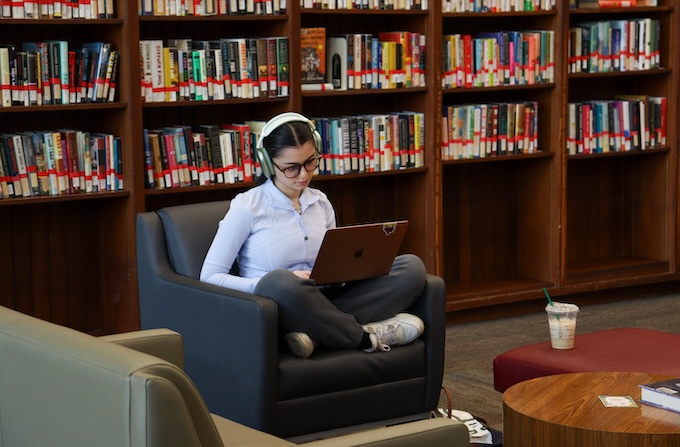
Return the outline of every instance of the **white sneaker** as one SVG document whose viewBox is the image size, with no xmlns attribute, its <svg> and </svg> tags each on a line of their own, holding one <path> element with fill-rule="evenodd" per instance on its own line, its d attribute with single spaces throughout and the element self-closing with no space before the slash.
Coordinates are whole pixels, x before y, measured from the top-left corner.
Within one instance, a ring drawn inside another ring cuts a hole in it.
<svg viewBox="0 0 680 447">
<path fill-rule="evenodd" d="M 424 323 L 420 318 L 414 315 L 406 313 L 400 313 L 391 318 L 378 322 L 363 325 L 364 331 L 368 333 L 372 344 L 370 348 L 365 349 L 366 352 L 373 352 L 379 349 L 385 352 L 389 351 L 393 346 L 409 344 L 420 336 L 424 331 Z"/>
<path fill-rule="evenodd" d="M 294 354 L 300 357 L 305 358 L 309 357 L 313 352 L 315 347 L 315 343 L 309 336 L 309 335 L 303 332 L 291 332 L 286 335 L 286 340 L 290 350 Z"/>
</svg>

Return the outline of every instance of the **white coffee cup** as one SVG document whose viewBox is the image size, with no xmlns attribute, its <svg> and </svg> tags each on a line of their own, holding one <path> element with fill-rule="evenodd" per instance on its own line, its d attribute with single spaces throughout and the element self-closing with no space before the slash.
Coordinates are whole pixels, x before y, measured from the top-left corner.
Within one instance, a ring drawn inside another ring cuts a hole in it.
<svg viewBox="0 0 680 447">
<path fill-rule="evenodd" d="M 572 349 L 574 346 L 574 341 L 576 329 L 576 320 L 579 309 L 578 305 L 566 303 L 554 302 L 547 305 L 545 309 L 547 313 L 551 343 L 553 349 Z"/>
</svg>

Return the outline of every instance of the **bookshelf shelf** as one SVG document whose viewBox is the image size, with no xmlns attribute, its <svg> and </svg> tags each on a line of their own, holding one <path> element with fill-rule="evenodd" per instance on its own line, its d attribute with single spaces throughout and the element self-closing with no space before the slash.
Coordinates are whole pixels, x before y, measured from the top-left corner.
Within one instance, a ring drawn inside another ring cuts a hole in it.
<svg viewBox="0 0 680 447">
<path fill-rule="evenodd" d="M 233 106 L 259 104 L 266 103 L 287 102 L 289 98 L 283 97 L 263 98 L 251 98 L 247 99 L 239 98 L 229 98 L 222 100 L 190 101 L 173 101 L 144 103 L 142 108 L 146 109 L 183 108 L 208 108 L 224 106 Z"/>
<path fill-rule="evenodd" d="M 647 155 L 652 155 L 660 153 L 665 153 L 671 150 L 667 147 L 661 147 L 652 149 L 640 150 L 622 151 L 614 152 L 586 154 L 574 155 L 567 155 L 568 161 L 585 160 L 589 160 L 602 158 L 623 157 L 643 157 Z"/>
<path fill-rule="evenodd" d="M 83 111 L 95 111 L 118 110 L 127 108 L 127 104 L 123 102 L 117 102 L 113 103 L 89 103 L 79 104 L 57 105 L 23 106 L 15 106 L 0 108 L 0 114 L 35 114 L 52 113 L 54 112 L 59 113 Z"/>
<path fill-rule="evenodd" d="M 408 88 L 380 89 L 339 90 L 315 91 L 303 91 L 302 96 L 306 98 L 345 96 L 361 96 L 384 95 L 409 94 L 422 93 L 427 91 L 427 87 L 412 87 Z"/>
<path fill-rule="evenodd" d="M 37 25 L 57 28 L 67 26 L 99 26 L 122 26 L 126 23 L 123 19 L 117 18 L 111 18 L 107 19 L 0 19 L 0 23 L 4 26 L 6 25 L 10 26 L 25 27 L 29 25 Z"/>
<path fill-rule="evenodd" d="M 190 23 L 194 24 L 198 22 L 202 24 L 218 22 L 244 22 L 248 23 L 257 22 L 286 22 L 289 18 L 287 14 L 268 15 L 224 15 L 202 16 L 140 16 L 139 19 L 140 24 L 160 22 L 163 23 L 173 22 L 180 23 Z"/>
<path fill-rule="evenodd" d="M 108 200 L 124 198 L 128 198 L 130 193 L 126 191 L 112 191 L 110 192 L 84 193 L 76 194 L 71 194 L 59 196 L 41 197 L 33 197 L 11 198 L 0 200 L 0 207 L 30 206 L 40 204 L 50 204 L 64 202 L 76 202 L 89 201 Z"/>
<path fill-rule="evenodd" d="M 576 16 L 607 15 L 613 14 L 622 15 L 638 15 L 648 13 L 667 13 L 673 10 L 673 6 L 659 6 L 655 7 L 628 7 L 614 8 L 592 9 L 570 9 L 570 15 Z"/>
<path fill-rule="evenodd" d="M 648 76 L 654 76 L 669 75 L 673 73 L 672 69 L 664 68 L 648 70 L 615 71 L 592 73 L 571 73 L 568 75 L 570 79 L 581 79 L 586 78 L 590 80 L 594 79 L 603 78 L 631 77 Z"/>
<path fill-rule="evenodd" d="M 180 195 L 190 193 L 205 193 L 222 190 L 236 190 L 240 191 L 246 188 L 252 187 L 255 183 L 253 182 L 241 182 L 237 183 L 229 183 L 217 184 L 206 186 L 185 186 L 177 188 L 153 189 L 145 189 L 145 196 L 151 196 Z"/>
<path fill-rule="evenodd" d="M 484 157 L 449 160 L 442 160 L 442 165 L 444 166 L 464 164 L 491 163 L 502 163 L 514 161 L 529 160 L 547 158 L 552 158 L 556 155 L 554 152 L 543 151 L 535 153 L 523 154 L 503 155 Z"/>
<path fill-rule="evenodd" d="M 627 277 L 634 277 L 643 274 L 667 274 L 670 266 L 667 261 L 639 256 L 627 256 L 621 255 L 590 259 L 586 262 L 573 262 L 568 264 L 568 281 L 592 281 L 604 277 L 615 279 L 623 279 Z"/>
<path fill-rule="evenodd" d="M 447 285 L 446 289 L 447 297 L 447 311 L 452 312 L 491 306 L 532 299 L 538 294 L 542 294 L 543 287 L 549 289 L 553 287 L 554 283 L 528 278 L 522 278 L 518 277 L 495 281 L 491 280 L 461 282 Z"/>
<path fill-rule="evenodd" d="M 406 169 L 378 172 L 352 173 L 339 175 L 325 174 L 319 174 L 315 175 L 313 183 L 322 182 L 326 183 L 331 182 L 335 182 L 350 181 L 357 178 L 390 177 L 401 175 L 423 174 L 427 172 L 427 168 L 408 168 Z M 199 193 L 220 190 L 242 190 L 254 186 L 256 182 L 238 182 L 229 184 L 217 184 L 206 186 L 189 186 L 177 188 L 157 189 L 147 189 L 144 194 L 148 196 L 163 195 L 168 195 L 190 193 Z"/>
<path fill-rule="evenodd" d="M 369 17 L 378 15 L 379 16 L 391 16 L 422 17 L 428 15 L 428 10 L 418 10 L 414 9 L 408 10 L 382 10 L 360 9 L 337 9 L 333 10 L 323 9 L 313 9 L 301 8 L 300 12 L 302 16 L 352 16 Z"/>
<path fill-rule="evenodd" d="M 553 83 L 545 83 L 541 84 L 534 84 L 512 85 L 503 85 L 488 87 L 472 87 L 446 88 L 442 89 L 442 94 L 446 95 L 465 94 L 472 93 L 476 94 L 488 92 L 503 91 L 509 91 L 542 90 L 553 89 L 556 85 Z"/>
<path fill-rule="evenodd" d="M 422 174 L 427 172 L 428 168 L 405 168 L 407 169 L 392 170 L 388 171 L 376 172 L 354 173 L 350 173 L 339 175 L 318 174 L 314 177 L 314 181 L 323 181 L 328 182 L 348 180 L 359 178 L 386 177 L 390 177 L 404 175 Z"/>
<path fill-rule="evenodd" d="M 536 11 L 527 11 L 505 12 L 448 12 L 442 13 L 442 19 L 482 19 L 487 20 L 490 18 L 502 17 L 515 18 L 520 18 L 525 17 L 529 18 L 534 17 L 553 16 L 557 15 L 557 10 L 540 10 Z"/>
</svg>

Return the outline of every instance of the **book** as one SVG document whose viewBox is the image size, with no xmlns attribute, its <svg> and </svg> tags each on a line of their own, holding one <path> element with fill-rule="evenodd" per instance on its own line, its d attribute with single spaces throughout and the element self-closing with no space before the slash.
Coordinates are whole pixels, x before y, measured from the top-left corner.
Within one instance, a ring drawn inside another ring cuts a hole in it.
<svg viewBox="0 0 680 447">
<path fill-rule="evenodd" d="M 651 405 L 680 413 L 680 378 L 650 383 L 640 385 L 641 391 L 641 402 L 646 404 Z"/>
<path fill-rule="evenodd" d="M 53 72 L 51 74 L 51 80 L 53 91 L 52 95 L 56 104 L 69 104 L 70 99 L 69 92 L 68 50 L 68 42 L 64 40 L 53 40 L 48 42 L 50 50 L 50 59 L 52 63 Z"/>
<path fill-rule="evenodd" d="M 229 124 L 222 124 L 222 129 L 234 131 L 235 133 L 234 137 L 235 145 L 234 150 L 237 151 L 241 161 L 241 165 L 237 166 L 239 174 L 239 181 L 244 181 L 248 182 L 253 180 L 253 153 L 251 144 L 252 140 L 250 134 L 251 130 L 249 125 L 244 123 L 233 123 Z"/>
<path fill-rule="evenodd" d="M 8 107 L 12 106 L 12 87 L 10 71 L 10 48 L 0 46 L 0 107 Z M 12 65 L 15 63 L 12 60 Z"/>
<path fill-rule="evenodd" d="M 157 130 L 151 130 L 145 129 L 145 136 L 148 140 L 148 145 L 150 149 L 151 163 L 150 165 L 152 170 L 153 182 L 149 182 L 149 187 L 153 186 L 156 189 L 164 189 L 166 186 L 166 174 L 167 174 L 168 187 L 170 187 L 169 169 L 166 173 L 164 169 L 164 168 L 161 144 L 161 132 Z"/>
<path fill-rule="evenodd" d="M 82 162 L 82 147 L 80 150 L 80 163 L 79 158 L 77 136 L 77 131 L 70 129 L 60 129 L 62 145 L 62 149 L 67 173 L 67 179 L 68 185 L 66 190 L 70 193 L 79 193 L 81 189 L 80 175 Z"/>
<path fill-rule="evenodd" d="M 287 37 L 276 37 L 277 49 L 277 75 L 278 97 L 285 97 L 289 96 L 289 84 L 290 80 L 289 75 L 289 42 Z"/>
<path fill-rule="evenodd" d="M 321 91 L 334 90 L 334 87 L 332 83 L 325 82 L 327 83 L 311 84 L 302 84 L 301 86 L 301 90 L 304 91 Z"/>
<path fill-rule="evenodd" d="M 144 77 L 146 85 L 145 97 L 147 102 L 165 102 L 163 51 L 163 44 L 162 40 L 150 40 L 144 43 Z"/>
<path fill-rule="evenodd" d="M 105 85 L 111 50 L 111 44 L 106 42 L 92 42 L 85 43 L 81 46 L 88 51 L 91 65 L 92 63 L 91 78 L 88 83 L 87 98 L 89 102 L 104 102 Z M 68 92 L 68 85 L 65 89 L 62 85 L 62 99 L 65 91 Z M 92 86 L 91 90 L 89 87 L 90 83 Z"/>
<path fill-rule="evenodd" d="M 0 149 L 3 149 L 2 157 L 2 161 L 4 165 L 4 169 L 10 193 L 5 196 L 14 197 L 19 197 L 23 196 L 21 180 L 17 162 L 13 139 L 11 134 L 4 134 L 0 136 L 0 140 L 2 140 L 2 146 Z"/>
<path fill-rule="evenodd" d="M 211 174 L 210 160 L 208 156 L 206 143 L 204 134 L 199 132 L 193 132 L 193 129 L 191 134 L 195 152 L 196 154 L 196 163 L 198 174 L 199 185 L 208 185 L 212 183 Z"/>
<path fill-rule="evenodd" d="M 310 28 L 301 28 L 300 32 L 301 58 L 301 80 L 302 84 L 319 84 L 325 82 L 326 64 L 326 29 L 323 27 L 312 27 Z"/>
<path fill-rule="evenodd" d="M 278 96 L 277 53 L 277 45 L 275 37 L 269 37 L 266 39 L 267 43 L 267 61 L 268 69 L 269 97 L 276 97 Z"/>
<path fill-rule="evenodd" d="M 270 93 L 269 88 L 269 81 L 268 50 L 267 38 L 258 38 L 255 40 L 256 44 L 256 55 L 257 59 L 256 63 L 257 67 L 257 77 L 259 85 L 259 95 L 263 97 L 268 97 Z"/>
<path fill-rule="evenodd" d="M 262 96 L 259 75 L 260 71 L 258 53 L 258 38 L 248 38 L 246 41 L 246 55 L 248 74 L 251 84 L 251 89 L 252 97 L 255 98 Z"/>
<path fill-rule="evenodd" d="M 207 124 L 200 124 L 193 129 L 194 132 L 204 134 L 206 150 L 212 166 L 213 175 L 211 175 L 211 181 L 215 183 L 225 183 L 224 178 L 224 166 L 220 148 L 219 135 L 218 136 L 219 128 L 217 125 Z"/>
</svg>

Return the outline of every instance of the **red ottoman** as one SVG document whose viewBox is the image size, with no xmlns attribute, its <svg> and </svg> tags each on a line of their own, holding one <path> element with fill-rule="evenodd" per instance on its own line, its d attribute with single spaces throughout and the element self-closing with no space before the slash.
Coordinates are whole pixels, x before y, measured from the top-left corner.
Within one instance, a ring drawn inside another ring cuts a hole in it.
<svg viewBox="0 0 680 447">
<path fill-rule="evenodd" d="M 595 332 L 576 336 L 574 349 L 568 350 L 551 349 L 550 341 L 519 347 L 498 355 L 493 362 L 494 387 L 498 392 L 503 392 L 512 385 L 533 378 L 561 373 L 584 372 L 633 372 L 667 374 L 671 376 L 680 377 L 680 335 L 665 332 L 636 328 L 621 328 Z"/>
</svg>

